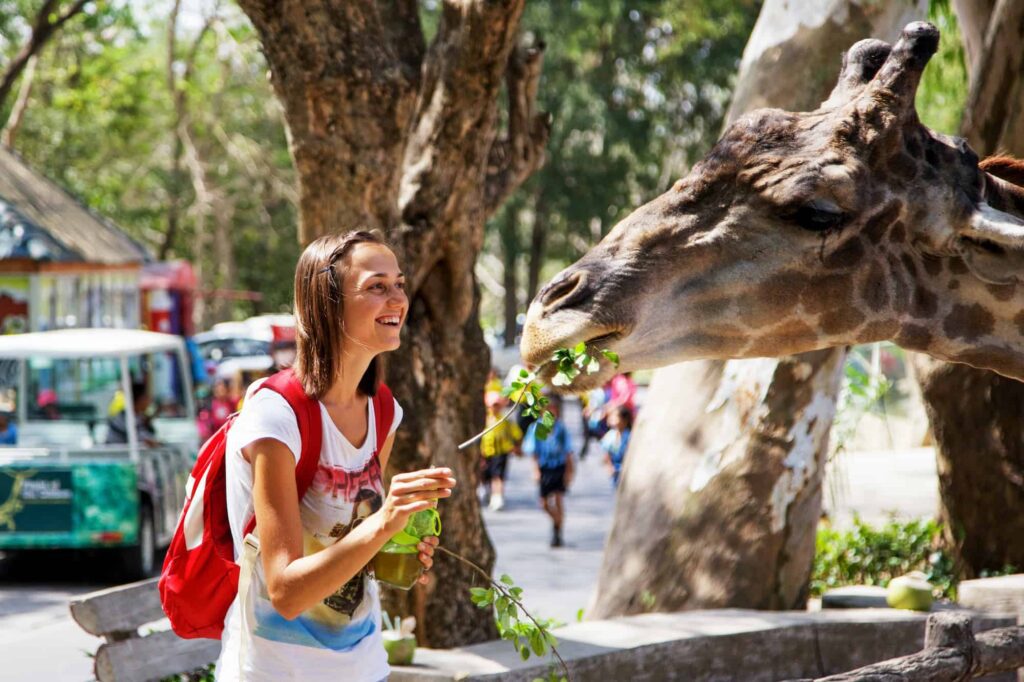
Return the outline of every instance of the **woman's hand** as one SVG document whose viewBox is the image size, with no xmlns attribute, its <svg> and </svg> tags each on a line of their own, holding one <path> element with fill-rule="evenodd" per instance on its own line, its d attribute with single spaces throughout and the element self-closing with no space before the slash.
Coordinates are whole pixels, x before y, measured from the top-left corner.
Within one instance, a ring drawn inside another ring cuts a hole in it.
<svg viewBox="0 0 1024 682">
<path fill-rule="evenodd" d="M 419 551 L 418 558 L 424 567 L 424 571 L 428 571 L 432 568 L 434 549 L 439 543 L 439 538 L 435 536 L 427 536 L 416 546 Z M 422 584 L 428 584 L 429 578 L 425 573 L 417 580 Z"/>
<path fill-rule="evenodd" d="M 418 471 L 397 474 L 392 478 L 390 488 L 381 509 L 376 513 L 380 515 L 381 527 L 387 535 L 393 535 L 404 528 L 410 516 L 414 513 L 436 507 L 438 498 L 450 497 L 452 488 L 457 484 L 450 469 L 443 466 Z"/>
</svg>

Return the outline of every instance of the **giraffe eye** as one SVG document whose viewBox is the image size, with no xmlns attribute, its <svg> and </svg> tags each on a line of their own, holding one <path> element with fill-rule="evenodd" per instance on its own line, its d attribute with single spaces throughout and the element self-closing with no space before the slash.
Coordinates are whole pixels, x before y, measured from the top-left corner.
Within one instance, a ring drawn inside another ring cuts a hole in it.
<svg viewBox="0 0 1024 682">
<path fill-rule="evenodd" d="M 799 206 L 788 215 L 787 219 L 795 223 L 805 230 L 820 232 L 838 228 L 848 218 L 837 205 L 828 201 L 818 199 Z"/>
</svg>

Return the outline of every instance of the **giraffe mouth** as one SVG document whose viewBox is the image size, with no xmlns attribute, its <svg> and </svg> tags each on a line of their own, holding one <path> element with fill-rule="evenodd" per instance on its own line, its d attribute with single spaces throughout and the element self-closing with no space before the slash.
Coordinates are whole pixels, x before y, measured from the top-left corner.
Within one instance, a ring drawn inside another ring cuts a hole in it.
<svg viewBox="0 0 1024 682">
<path fill-rule="evenodd" d="M 614 352 L 613 343 L 624 336 L 626 332 L 620 329 L 602 334 L 583 341 L 587 349 L 587 353 L 598 360 L 600 369 L 593 374 L 582 373 L 575 378 L 571 385 L 557 390 L 561 392 L 577 392 L 586 391 L 601 385 L 611 377 L 617 371 L 617 366 L 602 354 L 602 350 Z M 530 364 L 531 369 L 535 369 L 542 380 L 549 384 L 557 371 L 557 364 L 549 360 L 536 365 Z M 564 347 L 574 348 L 578 343 L 568 344 Z M 552 355 L 558 349 L 552 349 Z"/>
</svg>

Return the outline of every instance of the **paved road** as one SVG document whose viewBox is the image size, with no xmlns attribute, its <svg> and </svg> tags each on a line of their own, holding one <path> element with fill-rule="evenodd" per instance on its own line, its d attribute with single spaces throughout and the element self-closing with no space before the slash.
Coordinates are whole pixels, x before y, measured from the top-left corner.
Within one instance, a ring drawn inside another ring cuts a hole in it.
<svg viewBox="0 0 1024 682">
<path fill-rule="evenodd" d="M 539 506 L 537 485 L 532 478 L 533 464 L 526 458 L 510 460 L 505 509 L 500 512 L 485 510 L 485 521 L 497 551 L 496 576 L 506 572 L 524 588 L 525 605 L 536 610 L 535 617 L 556 618 L 564 622 L 574 622 L 580 609 L 586 608 L 596 582 L 614 503 L 614 493 L 595 444 L 580 464 L 573 484 L 566 499 L 565 547 L 550 549 L 551 529 L 550 520 Z M 577 446 L 581 442 L 577 405 L 567 401 L 565 409 L 568 427 Z"/>
<path fill-rule="evenodd" d="M 3 645 L 0 679 L 15 682 L 35 680 L 81 682 L 92 679 L 92 661 L 87 654 L 95 651 L 102 640 L 84 633 L 70 618 L 68 602 L 72 597 L 111 585 L 102 579 L 102 558 L 81 556 L 63 552 L 37 557 L 0 558 L 0 639 Z"/>
<path fill-rule="evenodd" d="M 524 590 L 524 600 L 535 616 L 574 621 L 580 608 L 586 609 L 594 589 L 614 503 L 614 495 L 595 448 L 583 462 L 568 498 L 564 548 L 550 549 L 550 522 L 537 505 L 531 465 L 526 459 L 511 460 L 506 509 L 501 512 L 485 511 L 487 526 L 498 552 L 497 573 L 508 572 Z M 70 618 L 66 601 L 73 596 L 104 587 L 102 561 L 62 554 L 42 560 L 14 561 L 0 558 L 0 640 L 4 651 L 0 680 L 16 682 L 35 680 L 79 682 L 92 679 L 92 664 L 85 652 L 95 651 L 100 641 L 83 633 Z M 829 488 L 838 491 L 832 517 L 841 525 L 848 524 L 854 510 L 870 522 L 883 520 L 890 508 L 909 518 L 933 514 L 937 497 L 933 455 L 926 449 L 897 453 L 848 453 L 840 457 Z M 565 412 L 572 433 L 579 443 L 578 408 L 575 402 L 567 402 Z"/>
</svg>

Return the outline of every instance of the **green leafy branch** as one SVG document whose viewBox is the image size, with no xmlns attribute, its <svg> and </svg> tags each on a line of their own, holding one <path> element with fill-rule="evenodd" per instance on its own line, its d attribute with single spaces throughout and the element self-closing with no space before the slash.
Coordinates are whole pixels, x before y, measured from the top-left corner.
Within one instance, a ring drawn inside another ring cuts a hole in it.
<svg viewBox="0 0 1024 682">
<path fill-rule="evenodd" d="M 547 655 L 549 647 L 565 674 L 559 679 L 563 682 L 569 682 L 569 668 L 557 650 L 557 639 L 550 631 L 554 624 L 554 620 L 544 619 L 538 620 L 526 609 L 521 600 L 522 590 L 509 575 L 503 574 L 497 582 L 482 568 L 470 560 L 439 545 L 438 550 L 468 565 L 492 586 L 488 588 L 474 587 L 470 589 L 472 602 L 482 609 L 493 608 L 500 637 L 511 642 L 524 661 L 535 655 L 539 657 Z M 520 613 L 525 616 L 525 620 L 520 617 Z"/>
<path fill-rule="evenodd" d="M 503 390 L 505 397 L 516 396 L 514 404 L 497 422 L 472 438 L 459 445 L 459 449 L 463 449 L 471 445 L 496 428 L 514 414 L 515 410 L 522 404 L 524 415 L 538 421 L 536 436 L 542 440 L 547 438 L 554 425 L 554 417 L 548 409 L 549 399 L 543 393 L 543 385 L 537 374 L 550 364 L 555 364 L 556 370 L 551 383 L 555 386 L 569 386 L 581 373 L 592 374 L 600 370 L 600 355 L 617 366 L 619 365 L 619 356 L 610 350 L 602 350 L 592 354 L 584 341 L 571 348 L 564 348 L 557 350 L 549 361 L 543 364 L 534 372 L 524 369 L 520 370 L 518 377 Z"/>
</svg>

